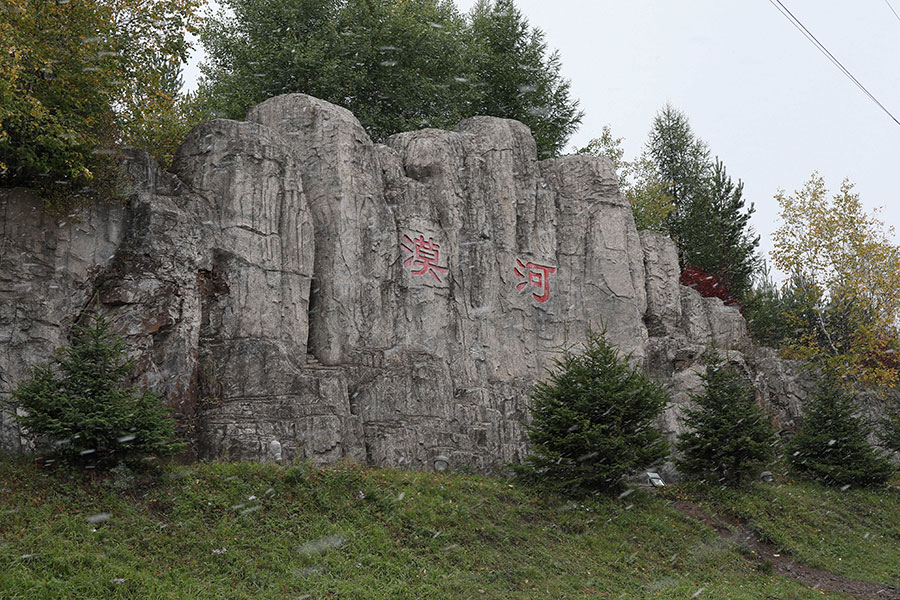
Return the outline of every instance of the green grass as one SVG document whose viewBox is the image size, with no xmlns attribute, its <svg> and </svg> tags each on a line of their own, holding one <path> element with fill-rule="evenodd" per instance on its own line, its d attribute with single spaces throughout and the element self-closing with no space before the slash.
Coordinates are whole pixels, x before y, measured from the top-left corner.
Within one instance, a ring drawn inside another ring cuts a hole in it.
<svg viewBox="0 0 900 600">
<path fill-rule="evenodd" d="M 0 599 L 99 598 L 174 598 L 371 599 L 683 598 L 786 599 L 823 598 L 823 594 L 760 569 L 709 529 L 679 514 L 660 496 L 639 490 L 625 497 L 573 502 L 503 479 L 457 474 L 423 474 L 342 465 L 326 469 L 214 463 L 165 468 L 157 481 L 116 492 L 107 481 L 67 478 L 9 459 L 0 462 Z M 897 557 L 888 536 L 896 533 L 896 494 L 873 494 L 853 516 L 866 512 L 866 528 L 879 537 L 877 548 Z M 776 493 L 785 502 L 789 490 L 846 508 L 845 497 L 812 487 L 785 486 Z M 748 498 L 727 506 L 762 506 L 773 497 L 765 490 L 753 490 Z M 845 556 L 841 565 L 849 576 L 865 575 L 872 566 Z M 108 512 L 107 520 L 91 524 L 86 517 Z M 844 526 L 861 531 L 864 525 L 855 521 Z M 844 523 L 844 513 L 835 511 L 835 522 Z M 728 498 L 716 495 L 723 508 Z"/>
<path fill-rule="evenodd" d="M 900 494 L 896 487 L 878 490 L 866 489 L 840 489 L 806 481 L 787 480 L 768 484 L 758 483 L 748 489 L 739 491 L 692 484 L 685 484 L 667 492 L 700 501 L 708 510 L 730 514 L 743 520 L 764 539 L 806 563 L 848 577 L 891 585 L 900 586 Z"/>
</svg>

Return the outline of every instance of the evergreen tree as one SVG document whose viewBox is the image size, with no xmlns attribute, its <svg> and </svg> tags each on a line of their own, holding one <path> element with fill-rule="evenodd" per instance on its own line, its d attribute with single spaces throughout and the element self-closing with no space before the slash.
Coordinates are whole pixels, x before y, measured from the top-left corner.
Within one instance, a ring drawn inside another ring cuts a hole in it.
<svg viewBox="0 0 900 600">
<path fill-rule="evenodd" d="M 142 392 L 133 387 L 123 387 L 122 383 L 134 364 L 125 358 L 124 341 L 111 331 L 109 321 L 96 315 L 88 326 L 75 328 L 72 344 L 58 349 L 50 363 L 36 367 L 31 380 L 21 383 L 12 395 L 12 412 L 28 433 L 52 443 L 52 454 L 71 463 L 91 463 L 101 467 L 112 466 L 118 462 L 134 462 L 148 455 L 165 455 L 177 452 L 184 445 L 173 440 L 173 423 L 167 416 L 167 411 L 158 396 L 148 390 Z"/>
<path fill-rule="evenodd" d="M 655 116 L 646 145 L 646 151 L 656 168 L 657 174 L 666 187 L 665 192 L 671 197 L 675 207 L 672 221 L 677 222 L 691 204 L 692 200 L 700 194 L 712 170 L 710 159 L 710 151 L 706 143 L 694 135 L 686 115 L 667 103 Z"/>
<path fill-rule="evenodd" d="M 751 234 L 749 219 L 754 210 L 752 204 L 746 209 L 742 194 L 743 186 L 740 181 L 735 185 L 718 159 L 711 161 L 708 144 L 695 136 L 684 113 L 667 104 L 659 111 L 654 120 L 645 151 L 655 168 L 655 179 L 662 182 L 665 194 L 671 198 L 673 209 L 668 216 L 668 230 L 677 245 L 682 268 L 695 267 L 714 275 L 729 288 L 729 295 L 739 300 L 750 288 L 753 274 L 760 264 L 756 252 L 760 238 Z"/>
<path fill-rule="evenodd" d="M 884 415 L 881 421 L 880 441 L 883 446 L 895 452 L 900 453 L 900 389 L 894 387 L 887 395 L 884 406 Z"/>
<path fill-rule="evenodd" d="M 570 99 L 570 83 L 559 75 L 561 66 L 558 51 L 548 55 L 543 31 L 532 27 L 511 0 L 480 0 L 469 13 L 474 52 L 475 76 L 480 86 L 477 100 L 472 114 L 497 116 L 519 120 L 530 127 L 537 143 L 539 159 L 559 155 L 566 141 L 576 129 L 582 118 L 582 113 L 576 109 L 578 102 Z"/>
<path fill-rule="evenodd" d="M 742 298 L 751 288 L 753 276 L 760 266 L 760 260 L 756 253 L 760 237 L 753 235 L 749 222 L 754 209 L 752 202 L 745 211 L 742 182 L 734 183 L 720 160 L 716 159 L 712 172 L 681 212 L 674 230 L 678 237 L 682 263 L 686 266 L 698 267 L 717 276 L 734 298 Z"/>
<path fill-rule="evenodd" d="M 759 344 L 774 348 L 780 348 L 792 338 L 796 325 L 794 317 L 803 314 L 805 303 L 809 295 L 809 288 L 801 278 L 794 277 L 787 280 L 781 288 L 772 280 L 765 263 L 761 262 L 762 267 L 758 274 L 759 279 L 750 291 L 742 298 L 743 312 L 749 332 L 755 341 Z M 813 317 L 812 312 L 806 311 L 806 318 Z"/>
<path fill-rule="evenodd" d="M 852 396 L 843 389 L 842 383 L 836 375 L 829 373 L 823 379 L 808 405 L 801 427 L 788 447 L 792 462 L 797 468 L 830 485 L 881 485 L 893 474 L 893 468 L 889 460 L 877 454 L 866 438 L 866 429 L 861 419 L 855 415 L 855 408 Z"/>
<path fill-rule="evenodd" d="M 667 444 L 653 424 L 666 405 L 668 398 L 663 388 L 619 356 L 603 335 L 591 332 L 582 354 L 567 352 L 557 363 L 548 380 L 537 383 L 532 392 L 532 422 L 527 427 L 532 451 L 522 465 L 513 467 L 519 475 L 566 492 L 612 491 L 620 489 L 626 476 L 664 459 L 668 453 Z"/>
<path fill-rule="evenodd" d="M 242 119 L 252 105 L 282 93 L 302 92 L 351 109 L 373 139 L 380 142 L 394 133 L 428 127 L 451 128 L 464 118 L 482 114 L 517 119 L 532 127 L 541 157 L 558 154 L 582 117 L 570 95 L 568 82 L 561 77 L 558 55 L 548 55 L 542 32 L 529 26 L 510 0 L 477 3 L 468 19 L 460 14 L 451 0 L 223 0 L 221 14 L 208 20 L 200 34 L 207 56 L 197 102 L 209 116 Z"/>
<path fill-rule="evenodd" d="M 772 458 L 775 437 L 769 417 L 756 402 L 754 394 L 734 368 L 724 363 L 718 356 L 712 355 L 708 360 L 707 372 L 703 377 L 705 388 L 703 393 L 691 398 L 698 406 L 696 410 L 687 409 L 684 421 L 689 430 L 679 436 L 677 447 L 683 454 L 677 465 L 683 472 L 730 484 L 740 485 L 760 465 Z"/>
</svg>

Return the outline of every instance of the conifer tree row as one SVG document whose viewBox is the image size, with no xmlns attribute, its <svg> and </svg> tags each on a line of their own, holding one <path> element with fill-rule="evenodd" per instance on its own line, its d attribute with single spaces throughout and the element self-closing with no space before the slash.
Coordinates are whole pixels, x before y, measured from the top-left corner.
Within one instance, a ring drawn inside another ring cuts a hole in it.
<svg viewBox="0 0 900 600">
<path fill-rule="evenodd" d="M 221 12 L 206 23 L 200 35 L 207 55 L 197 102 L 206 115 L 242 119 L 250 107 L 272 96 L 299 91 L 351 109 L 373 139 L 380 142 L 394 133 L 428 127 L 451 128 L 463 119 L 477 114 L 517 119 L 530 127 L 536 139 L 540 158 L 558 155 L 582 118 L 576 101 L 571 98 L 569 82 L 561 77 L 559 54 L 549 52 L 541 31 L 531 26 L 511 0 L 479 1 L 467 16 L 459 13 L 452 0 L 224 0 Z"/>
</svg>

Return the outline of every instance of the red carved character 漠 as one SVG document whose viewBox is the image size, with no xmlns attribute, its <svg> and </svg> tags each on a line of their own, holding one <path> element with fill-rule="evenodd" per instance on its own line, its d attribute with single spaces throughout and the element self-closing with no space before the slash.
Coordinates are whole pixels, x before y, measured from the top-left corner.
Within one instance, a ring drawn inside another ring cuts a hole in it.
<svg viewBox="0 0 900 600">
<path fill-rule="evenodd" d="M 409 268 L 412 275 L 419 275 L 430 274 L 437 282 L 443 283 L 438 274 L 445 274 L 449 268 L 442 267 L 437 264 L 439 260 L 439 252 L 440 246 L 430 238 L 426 239 L 421 234 L 416 238 L 411 238 L 407 235 L 404 235 L 404 240 L 408 243 L 401 242 L 401 247 L 411 255 L 403 262 L 403 266 Z"/>
<path fill-rule="evenodd" d="M 549 299 L 550 294 L 549 279 L 549 275 L 555 273 L 557 268 L 538 264 L 530 262 L 524 263 L 517 258 L 516 261 L 517 265 L 514 269 L 514 273 L 520 278 L 525 280 L 516 285 L 517 291 L 521 292 L 528 286 L 539 288 L 542 293 L 532 292 L 533 297 L 537 302 L 544 303 Z"/>
</svg>

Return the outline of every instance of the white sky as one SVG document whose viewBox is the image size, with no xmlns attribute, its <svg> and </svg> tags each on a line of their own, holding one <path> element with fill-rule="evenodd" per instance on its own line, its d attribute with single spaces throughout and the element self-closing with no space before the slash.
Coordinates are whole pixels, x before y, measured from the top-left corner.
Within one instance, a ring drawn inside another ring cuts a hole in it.
<svg viewBox="0 0 900 600">
<path fill-rule="evenodd" d="M 744 182 L 744 198 L 758 207 L 752 221 L 764 251 L 771 250 L 770 234 L 777 228 L 777 204 L 773 198 L 779 187 L 793 192 L 817 169 L 833 191 L 849 176 L 867 209 L 885 206 L 881 218 L 889 225 L 900 225 L 900 201 L 897 181 L 900 176 L 900 127 L 845 77 L 768 0 L 516 0 L 516 4 L 533 25 L 544 30 L 549 48 L 560 50 L 563 75 L 572 81 L 572 91 L 585 113 L 580 130 L 569 140 L 572 147 L 582 147 L 609 123 L 615 136 L 625 138 L 626 159 L 639 154 L 656 111 L 667 101 L 687 114 L 694 130 L 724 162 L 731 176 Z M 900 20 L 892 13 L 888 2 L 900 13 L 900 0 L 781 0 L 819 40 L 893 114 L 900 120 Z M 186 86 L 194 87 L 199 51 L 185 73 Z M 475 0 L 455 0 L 462 11 L 469 11 Z"/>
</svg>

